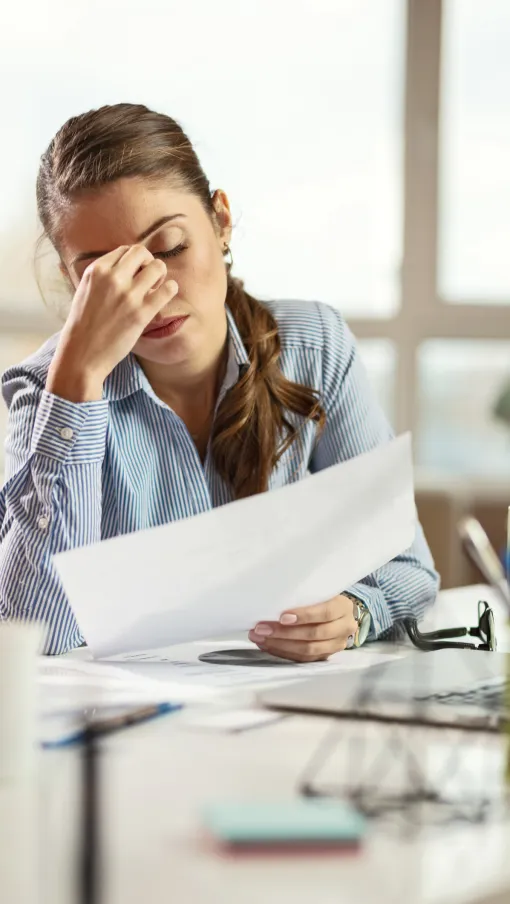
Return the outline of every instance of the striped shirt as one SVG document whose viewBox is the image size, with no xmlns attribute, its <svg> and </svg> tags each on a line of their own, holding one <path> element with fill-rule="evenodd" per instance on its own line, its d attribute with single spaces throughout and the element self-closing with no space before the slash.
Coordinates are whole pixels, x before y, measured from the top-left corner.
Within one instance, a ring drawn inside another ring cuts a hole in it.
<svg viewBox="0 0 510 904">
<path fill-rule="evenodd" d="M 46 653 L 61 653 L 83 643 L 83 637 L 51 561 L 55 553 L 108 538 L 186 518 L 232 501 L 230 491 L 207 454 L 203 464 L 185 423 L 154 392 L 134 354 L 124 358 L 105 381 L 102 400 L 75 404 L 45 391 L 46 376 L 58 339 L 58 334 L 46 342 L 39 351 L 4 374 L 1 388 L 10 413 L 6 443 L 6 481 L 0 493 L 0 619 L 38 619 L 47 626 Z M 284 453 L 271 476 L 269 490 L 279 487 L 374 448 L 392 437 L 392 430 L 374 398 L 349 328 L 336 310 L 318 302 L 266 302 L 278 322 L 281 345 L 281 369 L 288 379 L 319 389 L 328 420 L 320 437 L 311 421 L 300 431 L 299 439 Z M 339 588 L 360 597 L 372 614 L 372 638 L 386 633 L 397 619 L 410 615 L 420 617 L 436 595 L 439 580 L 419 525 L 413 547 L 351 588 Z M 240 371 L 249 359 L 231 313 L 228 309 L 229 357 L 220 400 L 239 377 Z"/>
</svg>

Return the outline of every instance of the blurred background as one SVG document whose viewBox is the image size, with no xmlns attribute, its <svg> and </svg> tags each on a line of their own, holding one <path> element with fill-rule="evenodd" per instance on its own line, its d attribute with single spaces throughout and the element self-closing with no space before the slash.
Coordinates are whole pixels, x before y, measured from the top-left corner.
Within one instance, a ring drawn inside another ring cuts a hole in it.
<svg viewBox="0 0 510 904">
<path fill-rule="evenodd" d="M 372 384 L 397 431 L 413 430 L 418 508 L 445 587 L 474 579 L 460 552 L 454 525 L 466 509 L 477 515 L 500 550 L 504 544 L 505 510 L 510 498 L 510 338 L 510 0 L 336 0 L 144 0 L 92 0 L 80 5 L 58 0 L 29 6 L 11 3 L 3 10 L 0 49 L 3 127 L 0 156 L 0 371 L 27 355 L 60 326 L 57 315 L 67 304 L 51 249 L 40 247 L 38 269 L 43 301 L 34 274 L 35 243 L 39 235 L 35 206 L 35 181 L 40 155 L 67 117 L 106 103 L 141 102 L 179 120 L 194 142 L 213 188 L 223 187 L 231 198 L 236 226 L 232 245 L 236 272 L 258 297 L 321 299 L 341 309 L 355 332 Z M 0 434 L 5 434 L 6 410 L 1 403 Z"/>
</svg>

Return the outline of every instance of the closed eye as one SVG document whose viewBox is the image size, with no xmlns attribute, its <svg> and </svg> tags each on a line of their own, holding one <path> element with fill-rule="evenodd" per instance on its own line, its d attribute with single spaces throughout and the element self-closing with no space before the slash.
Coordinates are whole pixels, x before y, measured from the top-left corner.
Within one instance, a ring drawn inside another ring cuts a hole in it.
<svg viewBox="0 0 510 904">
<path fill-rule="evenodd" d="M 186 250 L 188 246 L 182 243 L 172 249 L 167 251 L 153 252 L 153 255 L 155 258 L 166 259 L 178 256 L 180 254 Z"/>
</svg>

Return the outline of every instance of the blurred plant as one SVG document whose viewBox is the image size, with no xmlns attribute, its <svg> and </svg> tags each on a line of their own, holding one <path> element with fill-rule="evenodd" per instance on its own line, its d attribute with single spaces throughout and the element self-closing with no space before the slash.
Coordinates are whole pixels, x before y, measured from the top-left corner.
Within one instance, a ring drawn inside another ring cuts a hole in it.
<svg viewBox="0 0 510 904">
<path fill-rule="evenodd" d="M 510 378 L 504 385 L 493 406 L 493 414 L 495 418 L 503 422 L 510 427 Z"/>
</svg>

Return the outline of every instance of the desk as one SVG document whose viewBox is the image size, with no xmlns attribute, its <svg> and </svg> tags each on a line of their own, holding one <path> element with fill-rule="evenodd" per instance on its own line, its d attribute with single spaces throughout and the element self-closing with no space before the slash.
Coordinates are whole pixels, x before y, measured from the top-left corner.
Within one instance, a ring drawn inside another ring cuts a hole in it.
<svg viewBox="0 0 510 904">
<path fill-rule="evenodd" d="M 286 797 L 293 794 L 298 774 L 331 724 L 327 719 L 297 715 L 262 729 L 231 735 L 186 730 L 183 719 L 177 714 L 108 739 L 103 762 L 103 789 L 105 813 L 103 834 L 106 865 L 104 904 L 160 904 L 228 904 L 350 904 L 355 901 L 371 904 L 454 904 L 476 900 L 477 893 L 495 891 L 510 883 L 510 825 L 452 828 L 418 840 L 404 840 L 374 830 L 360 854 L 353 856 L 278 857 L 229 860 L 217 856 L 200 836 L 200 814 L 203 803 L 216 798 Z M 41 804 L 43 892 L 42 904 L 72 904 L 78 832 L 79 757 L 75 750 L 58 750 L 41 754 Z M 478 590 L 463 589 L 442 594 L 430 623 L 470 623 L 475 618 Z M 502 740 L 495 738 L 488 741 L 487 755 L 495 769 L 502 758 Z M 496 617 L 502 635 L 503 612 L 495 603 Z M 380 729 L 372 725 L 373 745 L 380 743 Z M 472 740 L 465 740 L 465 758 L 472 756 Z M 360 727 L 344 723 L 346 738 Z"/>
</svg>

